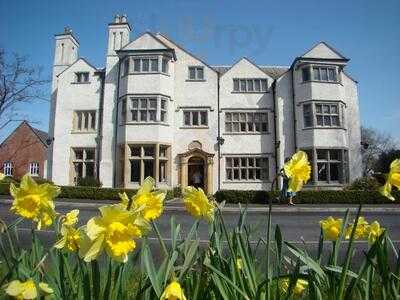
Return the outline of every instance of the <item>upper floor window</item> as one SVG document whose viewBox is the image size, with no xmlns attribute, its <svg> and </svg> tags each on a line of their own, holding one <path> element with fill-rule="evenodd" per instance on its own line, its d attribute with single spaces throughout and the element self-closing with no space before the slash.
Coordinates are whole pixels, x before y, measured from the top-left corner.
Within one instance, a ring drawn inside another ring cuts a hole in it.
<svg viewBox="0 0 400 300">
<path fill-rule="evenodd" d="M 166 58 L 162 58 L 162 72 L 164 73 L 168 73 L 168 61 L 170 61 Z"/>
<path fill-rule="evenodd" d="M 76 83 L 85 83 L 89 82 L 89 72 L 77 72 L 75 73 L 76 77 Z"/>
<path fill-rule="evenodd" d="M 304 127 L 314 127 L 312 126 L 321 127 L 338 127 L 343 126 L 343 112 L 341 112 L 344 106 L 337 103 L 329 103 L 313 102 L 311 103 L 307 103 L 303 104 L 303 113 Z"/>
<path fill-rule="evenodd" d="M 129 73 L 130 65 L 130 59 L 129 57 L 125 59 L 123 65 L 123 75 L 127 75 Z"/>
<path fill-rule="evenodd" d="M 336 67 L 332 66 L 314 66 L 312 67 L 309 66 L 302 68 L 302 77 L 303 81 L 308 81 L 312 80 L 314 81 L 333 82 L 338 82 L 337 69 Z"/>
<path fill-rule="evenodd" d="M 245 156 L 241 157 L 226 157 L 225 164 L 226 180 L 233 181 L 251 181 L 260 180 L 265 181 L 269 179 L 269 162 L 267 157 L 251 156 Z"/>
<path fill-rule="evenodd" d="M 136 122 L 151 123 L 158 122 L 167 123 L 168 99 L 163 97 L 157 96 L 152 97 L 130 97 L 127 102 L 125 98 L 122 102 L 122 120 L 129 122 Z"/>
<path fill-rule="evenodd" d="M 136 73 L 168 73 L 168 59 L 164 57 L 160 56 L 155 56 L 153 57 L 134 57 L 133 60 L 133 72 Z M 128 74 L 130 70 L 130 69 L 129 65 L 128 68 Z"/>
<path fill-rule="evenodd" d="M 95 131 L 96 129 L 96 111 L 94 110 L 87 110 L 83 111 L 75 111 L 74 114 L 74 123 L 73 130 L 76 131 Z"/>
<path fill-rule="evenodd" d="M 267 83 L 268 83 L 267 79 L 263 79 L 257 78 L 255 79 L 233 79 L 233 91 L 236 92 L 247 92 L 251 93 L 258 92 L 266 92 L 267 90 Z"/>
<path fill-rule="evenodd" d="M 255 112 L 225 112 L 225 131 L 228 133 L 234 132 L 232 133 L 264 133 L 268 132 L 268 113 L 266 112 L 259 113 Z"/>
<path fill-rule="evenodd" d="M 189 74 L 189 80 L 204 80 L 204 67 L 202 66 L 191 66 L 188 68 Z"/>
<path fill-rule="evenodd" d="M 39 176 L 39 163 L 37 162 L 31 162 L 29 165 L 29 172 L 31 176 Z"/>
<path fill-rule="evenodd" d="M 9 161 L 8 161 L 3 164 L 3 171 L 5 176 L 13 176 L 13 163 Z"/>
<path fill-rule="evenodd" d="M 207 126 L 208 124 L 208 115 L 206 110 L 202 111 L 185 111 L 183 112 L 184 116 L 184 126 L 196 127 L 203 126 Z"/>
</svg>

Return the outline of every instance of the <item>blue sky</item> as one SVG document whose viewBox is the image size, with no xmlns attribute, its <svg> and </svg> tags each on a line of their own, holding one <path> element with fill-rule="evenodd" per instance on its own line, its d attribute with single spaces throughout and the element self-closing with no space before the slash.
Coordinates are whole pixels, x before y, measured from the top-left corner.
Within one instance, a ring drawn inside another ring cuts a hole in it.
<svg viewBox="0 0 400 300">
<path fill-rule="evenodd" d="M 87 58 L 94 66 L 103 66 L 105 61 L 106 37 L 107 26 L 115 13 L 126 13 L 133 29 L 131 39 L 147 30 L 163 32 L 212 65 L 220 65 L 231 64 L 245 55 L 260 65 L 290 65 L 295 57 L 302 54 L 317 42 L 322 40 L 327 42 L 351 60 L 346 70 L 359 82 L 359 97 L 362 123 L 388 133 L 400 140 L 400 95 L 396 90 L 400 82 L 400 0 L 372 1 L 367 0 L 345 1 L 340 0 L 330 1 L 241 1 L 237 0 L 201 1 L 180 0 L 170 1 L 155 1 L 149 0 L 139 3 L 135 1 L 105 1 L 101 0 L 69 1 L 40 0 L 32 1 L 13 0 L 0 2 L 0 46 L 11 52 L 28 55 L 32 64 L 44 66 L 44 76 L 50 78 L 53 58 L 54 34 L 62 32 L 65 25 L 70 26 L 80 41 L 80 56 Z M 34 121 L 39 122 L 35 126 L 46 131 L 48 127 L 48 103 L 42 101 L 35 104 L 27 104 L 19 108 Z M 0 133 L 1 141 L 17 124 L 13 124 Z M 45 90 L 49 95 L 50 85 Z"/>
</svg>

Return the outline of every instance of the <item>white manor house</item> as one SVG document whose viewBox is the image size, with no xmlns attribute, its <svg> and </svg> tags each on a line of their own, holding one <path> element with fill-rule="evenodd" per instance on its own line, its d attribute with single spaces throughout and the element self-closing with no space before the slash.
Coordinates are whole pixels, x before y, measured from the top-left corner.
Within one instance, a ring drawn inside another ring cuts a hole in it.
<svg viewBox="0 0 400 300">
<path fill-rule="evenodd" d="M 78 54 L 80 44 L 69 29 L 55 36 L 55 50 L 49 135 L 54 139 L 49 151 L 48 178 L 60 185 L 74 185 L 80 177 L 98 177 L 104 187 L 137 188 L 148 175 L 154 177 L 159 188 L 193 185 L 201 186 L 210 194 L 220 189 L 268 189 L 287 158 L 300 149 L 308 153 L 313 168 L 311 179 L 306 187 L 316 189 L 339 188 L 361 175 L 360 121 L 357 82 L 344 71 L 349 60 L 326 43 L 320 42 L 302 55 L 296 57 L 289 67 L 258 65 L 244 57 L 229 66 L 211 66 L 163 34 L 146 32 L 130 40 L 131 27 L 125 16 L 117 16 L 108 26 L 108 43 L 105 68 L 96 68 Z"/>
</svg>

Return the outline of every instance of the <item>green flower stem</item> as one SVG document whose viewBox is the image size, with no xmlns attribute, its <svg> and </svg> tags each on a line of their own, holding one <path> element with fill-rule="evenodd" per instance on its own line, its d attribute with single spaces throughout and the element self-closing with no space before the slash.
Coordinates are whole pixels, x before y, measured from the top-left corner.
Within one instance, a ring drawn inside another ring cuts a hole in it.
<svg viewBox="0 0 400 300">
<path fill-rule="evenodd" d="M 266 246 L 267 250 L 266 257 L 266 299 L 268 300 L 271 298 L 270 289 L 271 280 L 269 272 L 270 260 L 270 245 L 271 233 L 270 235 L 271 230 L 271 226 L 272 202 L 270 197 L 269 199 L 269 208 L 268 215 L 267 234 L 267 242 Z"/>
<path fill-rule="evenodd" d="M 168 256 L 169 254 L 166 246 L 163 240 L 156 224 L 154 221 L 151 221 L 151 224 L 153 229 L 156 234 L 160 244 L 163 250 L 165 256 Z"/>
</svg>

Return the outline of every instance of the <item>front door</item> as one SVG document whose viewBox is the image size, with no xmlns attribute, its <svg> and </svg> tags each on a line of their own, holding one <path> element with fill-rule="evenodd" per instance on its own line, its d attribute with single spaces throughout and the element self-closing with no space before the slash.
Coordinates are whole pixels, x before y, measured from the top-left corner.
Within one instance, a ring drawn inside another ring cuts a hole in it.
<svg viewBox="0 0 400 300">
<path fill-rule="evenodd" d="M 188 185 L 193 186 L 197 188 L 201 188 L 205 191 L 205 166 L 204 159 L 200 157 L 191 157 L 188 162 Z"/>
</svg>

